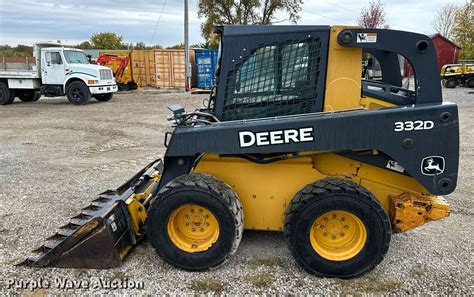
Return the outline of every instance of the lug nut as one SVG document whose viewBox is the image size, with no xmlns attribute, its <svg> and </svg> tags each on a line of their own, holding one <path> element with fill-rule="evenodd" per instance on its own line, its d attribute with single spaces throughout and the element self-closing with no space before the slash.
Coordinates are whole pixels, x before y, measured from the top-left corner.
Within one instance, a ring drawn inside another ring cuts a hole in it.
<svg viewBox="0 0 474 297">
<path fill-rule="evenodd" d="M 335 234 L 334 236 L 333 234 L 332 239 L 335 240 L 336 238 Z"/>
<path fill-rule="evenodd" d="M 326 232 L 324 232 L 323 235 L 326 236 L 329 234 Z"/>
<path fill-rule="evenodd" d="M 201 228 L 200 231 L 203 232 L 204 232 L 204 228 Z"/>
<path fill-rule="evenodd" d="M 328 218 L 326 217 L 324 217 L 324 221 L 328 221 Z"/>
<path fill-rule="evenodd" d="M 196 244 L 192 244 L 192 248 L 197 248 L 197 245 Z"/>
<path fill-rule="evenodd" d="M 348 225 L 344 225 L 344 229 L 348 229 Z"/>
<path fill-rule="evenodd" d="M 192 228 L 192 232 L 195 232 L 195 228 Z"/>
<path fill-rule="evenodd" d="M 199 209 L 199 212 L 203 212 L 203 210 L 201 209 Z"/>
<path fill-rule="evenodd" d="M 340 236 L 343 237 L 346 235 L 344 233 L 340 233 Z"/>
<path fill-rule="evenodd" d="M 343 217 L 342 216 L 341 221 L 345 221 L 345 218 Z"/>
<path fill-rule="evenodd" d="M 336 218 L 336 214 L 333 214 L 333 218 Z"/>
</svg>

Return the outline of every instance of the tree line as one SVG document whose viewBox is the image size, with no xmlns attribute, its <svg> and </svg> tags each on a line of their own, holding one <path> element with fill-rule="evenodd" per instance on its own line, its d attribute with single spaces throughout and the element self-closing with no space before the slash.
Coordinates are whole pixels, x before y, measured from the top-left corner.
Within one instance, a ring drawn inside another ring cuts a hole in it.
<svg viewBox="0 0 474 297">
<path fill-rule="evenodd" d="M 157 49 L 184 49 L 184 43 L 181 43 L 166 47 L 158 44 L 152 45 L 148 45 L 144 42 L 130 43 L 123 43 L 123 37 L 112 32 L 103 32 L 99 33 L 93 34 L 89 40 L 75 45 L 67 45 L 74 48 L 83 49 L 96 49 L 119 50 L 134 50 Z M 8 46 L 10 45 L 0 45 L 0 57 L 21 57 L 32 56 L 34 47 L 26 45 Z M 209 48 L 209 44 L 204 43 L 190 45 L 194 48 Z"/>
<path fill-rule="evenodd" d="M 217 36 L 213 32 L 213 27 L 225 24 L 255 24 L 268 25 L 289 22 L 295 24 L 300 20 L 300 13 L 302 9 L 302 0 L 254 0 L 232 1 L 198 0 L 198 17 L 203 20 L 201 27 L 201 33 L 206 42 L 192 45 L 192 47 L 207 48 L 214 48 L 218 46 Z M 438 12 L 433 22 L 433 29 L 462 47 L 461 59 L 474 59 L 474 33 L 473 10 L 474 6 L 472 1 L 468 0 L 464 5 L 448 3 Z M 131 43 L 125 43 L 122 36 L 112 32 L 103 32 L 92 35 L 90 39 L 74 46 L 83 49 L 121 49 L 125 50 L 136 49 L 162 49 L 161 44 L 149 45 L 143 42 Z M 386 13 L 385 4 L 379 0 L 371 0 L 366 7 L 362 8 L 357 23 L 361 26 L 367 28 L 390 28 L 390 24 L 386 20 Z M 33 47 L 22 45 L 15 47 L 5 45 L 0 47 L 0 56 L 31 56 Z M 180 43 L 166 48 L 184 48 L 184 44 Z"/>
</svg>

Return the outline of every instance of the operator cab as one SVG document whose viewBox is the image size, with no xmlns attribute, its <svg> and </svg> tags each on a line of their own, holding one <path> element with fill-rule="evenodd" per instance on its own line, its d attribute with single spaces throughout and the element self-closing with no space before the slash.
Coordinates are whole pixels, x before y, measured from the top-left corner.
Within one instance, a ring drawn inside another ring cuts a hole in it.
<svg viewBox="0 0 474 297">
<path fill-rule="evenodd" d="M 216 31 L 220 36 L 219 66 L 216 72 L 216 91 L 210 101 L 209 108 L 221 121 L 239 120 L 272 117 L 361 108 L 375 109 L 424 103 L 442 102 L 441 90 L 439 84 L 432 83 L 439 80 L 436 58 L 433 44 L 427 36 L 414 33 L 380 29 L 365 29 L 351 28 L 340 31 L 340 27 L 320 26 L 242 26 L 235 25 L 218 27 Z M 354 94 L 357 87 L 360 97 L 348 99 L 346 94 Z M 361 70 L 361 59 L 365 65 L 364 76 Z"/>
</svg>

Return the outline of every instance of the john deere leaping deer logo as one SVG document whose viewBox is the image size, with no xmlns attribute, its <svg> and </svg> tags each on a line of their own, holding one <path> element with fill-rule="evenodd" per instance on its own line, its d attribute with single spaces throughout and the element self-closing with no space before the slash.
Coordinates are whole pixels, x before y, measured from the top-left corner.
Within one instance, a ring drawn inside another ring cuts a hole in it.
<svg viewBox="0 0 474 297">
<path fill-rule="evenodd" d="M 443 174 L 445 167 L 445 161 L 444 157 L 438 156 L 430 156 L 424 158 L 421 163 L 421 171 L 423 175 L 431 176 Z"/>
</svg>

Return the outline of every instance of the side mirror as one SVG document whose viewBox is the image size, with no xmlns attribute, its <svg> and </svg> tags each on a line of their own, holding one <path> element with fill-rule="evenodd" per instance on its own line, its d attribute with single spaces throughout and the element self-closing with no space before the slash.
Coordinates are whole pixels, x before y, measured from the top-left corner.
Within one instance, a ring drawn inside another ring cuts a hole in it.
<svg viewBox="0 0 474 297">
<path fill-rule="evenodd" d="M 169 105 L 168 108 L 173 114 L 172 116 L 167 118 L 169 120 L 174 120 L 177 124 L 183 115 L 185 112 L 185 108 L 178 104 L 171 104 L 173 105 Z"/>
</svg>

